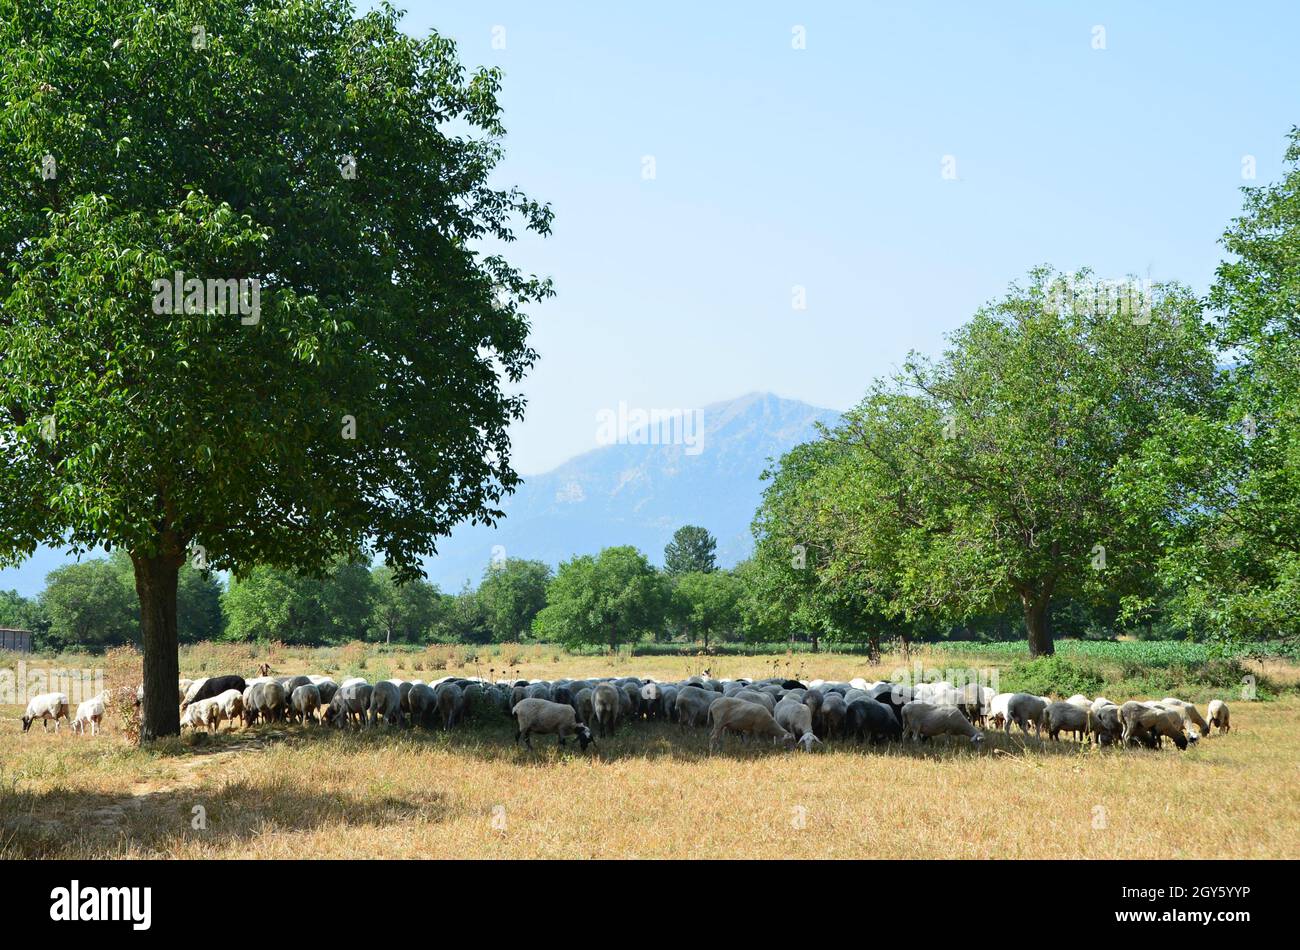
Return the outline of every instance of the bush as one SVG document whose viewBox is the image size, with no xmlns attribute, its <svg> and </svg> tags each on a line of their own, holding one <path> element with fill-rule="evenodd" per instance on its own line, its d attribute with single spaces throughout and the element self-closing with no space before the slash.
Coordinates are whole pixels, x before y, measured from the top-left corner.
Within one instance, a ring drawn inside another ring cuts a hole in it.
<svg viewBox="0 0 1300 950">
<path fill-rule="evenodd" d="M 1100 669 L 1090 664 L 1060 656 L 1052 656 L 1038 659 L 1016 661 L 1001 672 L 999 686 L 1005 692 L 1024 692 L 1036 695 L 1053 695 L 1065 697 L 1076 694 L 1095 696 L 1107 680 Z"/>
</svg>

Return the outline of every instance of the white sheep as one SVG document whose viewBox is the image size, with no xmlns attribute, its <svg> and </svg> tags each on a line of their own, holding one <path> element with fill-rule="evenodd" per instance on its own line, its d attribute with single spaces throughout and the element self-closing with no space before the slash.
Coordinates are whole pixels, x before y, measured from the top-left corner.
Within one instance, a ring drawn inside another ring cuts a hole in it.
<svg viewBox="0 0 1300 950">
<path fill-rule="evenodd" d="M 182 696 L 181 703 L 183 708 L 194 701 L 194 697 L 203 686 L 208 681 L 209 677 L 204 677 L 189 682 Z"/>
<path fill-rule="evenodd" d="M 1000 693 L 992 696 L 988 703 L 986 715 L 989 723 L 994 729 L 999 729 L 1010 722 L 1008 707 L 1009 702 L 1017 694 L 1011 693 Z"/>
<path fill-rule="evenodd" d="M 233 723 L 243 718 L 244 708 L 243 692 L 233 688 L 225 691 L 215 698 L 220 709 L 223 719 L 229 720 Z"/>
<path fill-rule="evenodd" d="M 43 730 L 48 731 L 48 722 L 50 718 L 54 720 L 56 734 L 58 733 L 61 719 L 67 719 L 69 715 L 68 709 L 69 703 L 66 694 L 59 692 L 38 694 L 30 700 L 22 719 L 24 732 L 28 731 L 32 722 L 38 718 L 42 720 Z"/>
<path fill-rule="evenodd" d="M 201 724 L 209 733 L 220 728 L 222 715 L 221 706 L 216 697 L 212 697 L 191 703 L 186 707 L 182 715 L 180 723 L 182 727 L 187 725 L 196 730 Z"/>
<path fill-rule="evenodd" d="M 86 724 L 90 724 L 92 736 L 98 734 L 105 711 L 105 693 L 83 702 L 78 705 L 75 716 L 71 723 L 71 727 L 79 733 L 84 734 Z"/>
<path fill-rule="evenodd" d="M 1219 699 L 1210 700 L 1207 712 L 1207 719 L 1210 726 L 1217 726 L 1221 734 L 1230 731 L 1230 719 L 1228 705 Z M 1208 727 L 1205 734 L 1209 735 Z"/>
<path fill-rule="evenodd" d="M 1196 730 L 1188 730 L 1190 734 L 1195 733 L 1201 735 L 1208 735 L 1209 727 L 1206 720 L 1201 717 L 1194 704 L 1177 698 L 1167 697 L 1160 701 L 1165 707 L 1178 707 L 1185 722 L 1195 723 Z"/>
</svg>

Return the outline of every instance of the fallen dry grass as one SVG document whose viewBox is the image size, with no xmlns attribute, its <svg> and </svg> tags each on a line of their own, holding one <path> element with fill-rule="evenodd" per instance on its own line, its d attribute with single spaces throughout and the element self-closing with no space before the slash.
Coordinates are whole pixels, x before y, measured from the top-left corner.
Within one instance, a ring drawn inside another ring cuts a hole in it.
<svg viewBox="0 0 1300 950">
<path fill-rule="evenodd" d="M 1234 731 L 1202 741 L 1190 751 L 1104 750 L 994 736 L 982 752 L 954 739 L 923 747 L 862 748 L 842 742 L 811 755 L 731 743 L 711 757 L 705 734 L 654 723 L 634 724 L 586 754 L 539 739 L 535 754 L 513 747 L 510 721 L 495 711 L 451 734 L 400 731 L 344 734 L 316 727 L 233 731 L 206 741 L 168 741 L 146 751 L 132 746 L 113 727 L 102 737 L 20 732 L 19 707 L 0 707 L 0 857 L 408 857 L 708 857 L 750 855 L 791 857 L 1134 858 L 1300 858 L 1300 698 L 1290 693 L 1274 703 L 1232 702 Z M 562 668 L 567 675 L 637 674 L 676 678 L 699 670 L 702 661 L 689 658 L 568 657 Z M 786 657 L 705 659 L 715 676 L 769 675 Z M 826 678 L 885 673 L 897 666 L 896 657 L 870 669 L 859 656 L 814 658 Z M 558 676 L 557 664 L 543 653 L 511 667 L 524 676 Z M 386 656 L 384 675 L 441 676 L 403 667 Z M 798 657 L 791 672 L 809 673 L 814 662 Z M 450 664 L 445 672 L 473 672 Z"/>
</svg>

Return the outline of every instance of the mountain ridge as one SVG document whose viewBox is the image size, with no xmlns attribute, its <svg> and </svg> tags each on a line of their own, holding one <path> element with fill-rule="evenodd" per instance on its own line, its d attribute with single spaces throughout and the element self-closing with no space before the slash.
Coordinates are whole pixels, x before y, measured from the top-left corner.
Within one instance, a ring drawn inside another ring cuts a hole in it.
<svg viewBox="0 0 1300 950">
<path fill-rule="evenodd" d="M 655 563 L 662 563 L 662 549 L 678 526 L 699 523 L 717 537 L 719 564 L 730 567 L 748 555 L 751 545 L 749 526 L 761 496 L 761 475 L 768 463 L 799 443 L 816 436 L 816 423 L 834 424 L 840 413 L 759 390 L 692 410 L 700 424 L 698 453 L 683 442 L 633 442 L 639 430 L 628 426 L 625 441 L 596 446 L 543 473 L 525 477 L 519 489 L 500 504 L 505 516 L 494 529 L 481 525 L 461 525 L 439 544 L 439 555 L 425 561 L 430 580 L 449 592 L 477 584 L 491 559 L 504 556 L 541 560 L 553 567 L 578 554 L 592 554 L 610 545 L 633 544 Z"/>
</svg>

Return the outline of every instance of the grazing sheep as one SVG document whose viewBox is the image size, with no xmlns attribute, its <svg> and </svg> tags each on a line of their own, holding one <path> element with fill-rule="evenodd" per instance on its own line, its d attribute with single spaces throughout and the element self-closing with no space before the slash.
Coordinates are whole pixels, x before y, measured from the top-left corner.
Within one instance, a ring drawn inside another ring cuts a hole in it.
<svg viewBox="0 0 1300 950">
<path fill-rule="evenodd" d="M 524 699 L 513 708 L 512 714 L 516 722 L 516 745 L 521 737 L 531 750 L 531 734 L 556 734 L 558 746 L 563 747 L 567 738 L 577 737 L 582 750 L 595 741 L 589 728 L 577 719 L 575 711 L 571 705 L 554 702 L 538 698 Z"/>
<path fill-rule="evenodd" d="M 640 705 L 640 686 L 629 683 L 617 687 L 619 702 L 619 721 L 629 721 L 637 717 Z"/>
<path fill-rule="evenodd" d="M 442 682 L 434 689 L 436 705 L 444 730 L 450 730 L 462 721 L 464 713 L 464 692 L 460 686 L 451 682 Z"/>
<path fill-rule="evenodd" d="M 1220 733 L 1230 732 L 1230 718 L 1228 706 L 1221 699 L 1215 699 L 1210 701 L 1207 712 L 1207 719 L 1209 724 L 1218 728 Z M 1208 726 L 1205 734 L 1209 736 Z"/>
<path fill-rule="evenodd" d="M 1083 709 L 1087 709 L 1091 706 L 1091 702 L 1087 697 L 1080 694 L 1076 694 L 1063 701 Z"/>
<path fill-rule="evenodd" d="M 838 738 L 842 735 L 848 708 L 843 696 L 837 692 L 826 692 L 824 696 L 818 716 L 814 721 L 819 725 L 818 734 L 823 740 Z"/>
<path fill-rule="evenodd" d="M 875 684 L 868 692 L 870 698 L 888 707 L 893 713 L 901 731 L 902 721 L 902 708 L 914 699 L 910 687 L 901 684 L 885 683 Z"/>
<path fill-rule="evenodd" d="M 869 737 L 873 744 L 883 740 L 898 739 L 901 735 L 901 726 L 891 707 L 874 699 L 867 698 L 855 700 L 848 705 L 845 721 L 845 734 L 856 738 L 859 744 Z"/>
<path fill-rule="evenodd" d="M 820 721 L 820 713 L 824 700 L 824 694 L 815 688 L 809 688 L 805 693 L 802 701 L 810 708 L 815 727 L 819 725 Z"/>
<path fill-rule="evenodd" d="M 656 719 L 662 711 L 661 701 L 663 693 L 658 683 L 651 682 L 643 686 L 640 691 L 643 713 L 647 719 Z"/>
<path fill-rule="evenodd" d="M 257 717 L 263 722 L 279 722 L 283 720 L 287 712 L 287 697 L 282 686 L 278 682 L 260 683 L 251 688 L 251 705 Z"/>
<path fill-rule="evenodd" d="M 988 687 L 981 687 L 978 683 L 968 682 L 956 688 L 956 704 L 960 711 L 974 724 L 983 726 L 987 706 L 985 691 Z"/>
<path fill-rule="evenodd" d="M 182 704 L 182 708 L 199 701 L 214 698 L 231 689 L 237 689 L 241 694 L 248 685 L 243 677 L 238 675 L 215 676 L 198 682 L 187 693 L 185 702 Z"/>
<path fill-rule="evenodd" d="M 1116 744 L 1122 741 L 1123 725 L 1119 718 L 1119 707 L 1112 703 L 1107 703 L 1091 707 L 1088 712 L 1088 729 L 1093 742 L 1101 746 Z"/>
<path fill-rule="evenodd" d="M 244 710 L 243 693 L 239 690 L 233 688 L 223 692 L 215 698 L 221 710 L 222 719 L 231 721 L 233 729 L 233 723 L 242 719 Z"/>
<path fill-rule="evenodd" d="M 309 721 L 319 722 L 319 711 L 321 707 L 321 698 L 318 688 L 309 682 L 295 688 L 290 698 L 292 713 L 295 719 L 304 724 Z"/>
<path fill-rule="evenodd" d="M 574 702 L 575 690 L 567 683 L 563 683 L 554 685 L 552 692 L 551 701 L 562 704 L 573 706 Z"/>
<path fill-rule="evenodd" d="M 618 722 L 623 693 L 610 683 L 602 681 L 593 690 L 591 700 L 592 700 L 593 718 L 596 724 L 596 732 L 602 738 L 613 735 Z"/>
<path fill-rule="evenodd" d="M 976 746 L 984 741 L 984 735 L 967 720 L 955 706 L 939 706 L 918 701 L 914 701 L 903 707 L 903 722 L 902 739 L 910 738 L 917 742 L 941 735 L 968 736 Z"/>
<path fill-rule="evenodd" d="M 102 694 L 79 704 L 70 725 L 74 731 L 84 734 L 86 725 L 90 724 L 92 736 L 97 735 L 105 712 L 105 694 Z"/>
<path fill-rule="evenodd" d="M 1008 710 L 1008 704 L 1015 694 L 1011 693 L 1002 693 L 993 695 L 986 714 L 986 721 L 993 729 L 1002 729 L 1011 722 Z"/>
<path fill-rule="evenodd" d="M 437 707 L 436 697 L 434 689 L 426 684 L 420 683 L 412 686 L 408 694 L 407 700 L 412 728 L 417 725 L 427 728 L 432 726 Z"/>
<path fill-rule="evenodd" d="M 710 706 L 720 695 L 712 690 L 692 685 L 683 687 L 678 690 L 675 702 L 676 717 L 680 729 L 684 730 L 687 726 L 698 727 L 707 725 Z"/>
<path fill-rule="evenodd" d="M 813 744 L 820 743 L 812 729 L 812 714 L 810 709 L 803 703 L 793 698 L 785 698 L 775 705 L 773 715 L 778 725 L 795 736 L 796 740 L 806 751 L 811 752 Z"/>
<path fill-rule="evenodd" d="M 253 694 L 256 684 L 247 686 L 241 697 L 243 709 L 243 720 L 246 727 L 250 727 L 256 724 L 258 717 L 258 711 L 253 703 Z"/>
<path fill-rule="evenodd" d="M 297 675 L 277 677 L 276 680 L 284 688 L 286 699 L 290 704 L 290 708 L 289 712 L 292 713 L 291 702 L 293 692 L 299 686 L 311 683 L 311 678 L 306 675 Z"/>
<path fill-rule="evenodd" d="M 1007 717 L 1004 724 L 1005 732 L 1010 735 L 1012 723 L 1016 724 L 1025 735 L 1029 735 L 1029 725 L 1033 725 L 1036 734 L 1041 738 L 1042 716 L 1048 704 L 1042 697 L 1024 693 L 1015 693 L 1007 702 Z"/>
<path fill-rule="evenodd" d="M 359 677 L 353 677 L 345 679 L 340 685 L 340 688 L 344 688 L 357 685 L 369 685 L 366 679 Z"/>
<path fill-rule="evenodd" d="M 42 722 L 44 732 L 48 730 L 48 723 L 50 719 L 54 720 L 56 735 L 59 731 L 60 720 L 69 718 L 69 702 L 66 694 L 59 692 L 39 694 L 29 701 L 22 719 L 24 733 L 28 731 L 32 722 L 39 718 Z"/>
<path fill-rule="evenodd" d="M 1058 741 L 1060 732 L 1067 731 L 1073 734 L 1076 740 L 1082 739 L 1089 731 L 1088 715 L 1090 710 L 1088 705 L 1081 706 L 1069 701 L 1054 702 L 1047 706 L 1043 712 L 1042 727 L 1046 729 L 1051 740 Z"/>
<path fill-rule="evenodd" d="M 589 687 L 584 687 L 576 693 L 574 700 L 575 712 L 579 721 L 585 722 L 593 722 L 593 689 Z"/>
<path fill-rule="evenodd" d="M 662 687 L 661 702 L 661 718 L 666 721 L 671 722 L 676 720 L 676 701 L 679 690 L 679 687 L 670 684 Z"/>
<path fill-rule="evenodd" d="M 713 726 L 710 736 L 710 750 L 713 751 L 724 732 L 731 731 L 744 737 L 771 738 L 774 743 L 782 743 L 788 750 L 795 746 L 795 737 L 776 722 L 772 715 L 764 706 L 741 699 L 723 697 L 716 700 L 710 706 L 708 716 Z"/>
<path fill-rule="evenodd" d="M 339 688 L 339 684 L 329 677 L 319 676 L 314 675 L 310 677 L 311 682 L 317 689 L 319 694 L 322 707 L 327 706 Z"/>
<path fill-rule="evenodd" d="M 751 688 L 746 688 L 732 693 L 730 698 L 736 698 L 751 702 L 764 706 L 770 713 L 774 711 L 776 704 L 775 698 L 769 692 Z"/>
<path fill-rule="evenodd" d="M 180 725 L 197 729 L 201 724 L 209 733 L 220 728 L 222 717 L 221 704 L 215 696 L 192 701 L 186 708 L 181 718 Z"/>
<path fill-rule="evenodd" d="M 396 685 L 388 681 L 382 681 L 375 684 L 371 691 L 367 723 L 370 728 L 376 727 L 381 720 L 389 725 L 396 725 L 401 718 L 400 699 L 400 691 Z"/>
<path fill-rule="evenodd" d="M 1172 739 L 1179 750 L 1185 750 L 1188 745 L 1188 739 L 1184 731 L 1184 719 L 1178 710 L 1156 708 L 1131 701 L 1125 703 L 1120 709 L 1119 717 L 1123 725 L 1122 741 L 1126 744 L 1135 740 L 1144 742 L 1149 745 L 1155 745 L 1162 736 Z"/>
<path fill-rule="evenodd" d="M 206 684 L 208 677 L 202 677 L 194 680 L 184 680 L 180 682 L 185 684 L 182 695 L 181 704 L 182 710 L 191 702 L 198 698 L 195 694 Z"/>
<path fill-rule="evenodd" d="M 351 722 L 364 726 L 366 714 L 369 710 L 373 687 L 364 681 L 340 686 L 326 711 L 325 720 L 327 724 L 343 728 Z"/>
<path fill-rule="evenodd" d="M 1168 697 L 1160 701 L 1163 705 L 1177 707 L 1181 712 L 1183 719 L 1195 724 L 1200 735 L 1209 735 L 1209 726 L 1205 719 L 1201 717 L 1194 704 L 1175 698 Z"/>
</svg>

